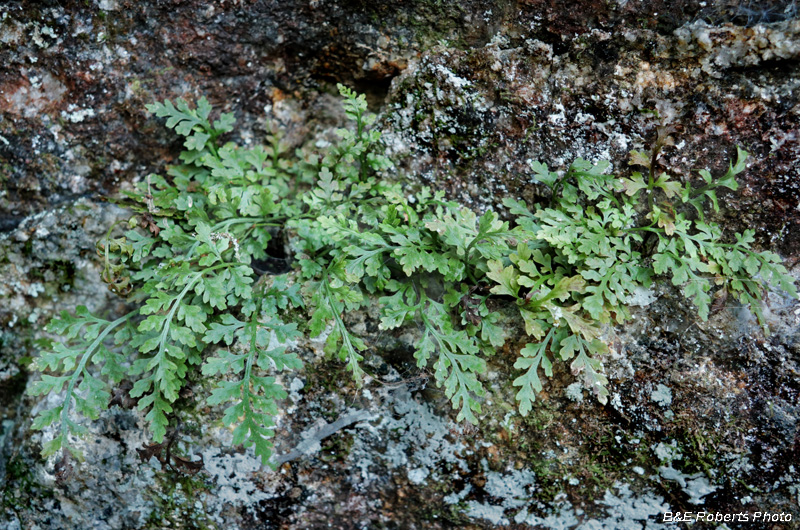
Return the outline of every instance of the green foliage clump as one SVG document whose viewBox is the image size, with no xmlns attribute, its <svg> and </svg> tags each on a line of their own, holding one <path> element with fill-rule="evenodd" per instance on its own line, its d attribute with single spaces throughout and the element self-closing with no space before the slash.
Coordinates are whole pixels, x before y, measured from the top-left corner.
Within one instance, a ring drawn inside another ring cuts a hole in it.
<svg viewBox="0 0 800 530">
<path fill-rule="evenodd" d="M 720 227 L 703 220 L 706 199 L 717 209 L 716 188 L 736 189 L 735 176 L 745 168 L 744 150 L 722 180 L 700 171 L 706 185 L 698 189 L 654 173 L 659 150 L 669 137 L 662 133 L 651 156 L 633 152 L 631 163 L 651 170 L 622 179 L 605 172 L 609 164 L 577 160 L 563 173 L 536 162 L 531 177 L 551 190 L 550 204 L 529 205 L 509 198 L 504 201 L 512 220 L 503 220 L 492 210 L 481 215 L 444 199 L 443 194 L 387 178 L 392 162 L 385 157 L 364 97 L 340 86 L 351 129 L 338 129 L 339 143 L 318 154 L 290 153 L 274 130 L 266 146 L 244 147 L 220 141 L 234 127 L 231 114 L 211 121 L 211 106 L 202 98 L 193 109 L 183 100 L 147 106 L 185 141 L 179 164 L 169 168 L 166 176 L 150 175 L 124 202 L 134 212 L 125 231 L 112 240 L 113 226 L 97 248 L 104 261 L 103 279 L 135 309 L 113 322 L 91 314 L 84 307 L 51 320 L 46 330 L 62 338 L 51 342 L 34 364 L 43 375 L 31 388 L 31 394 L 57 394 L 60 405 L 39 413 L 33 428 L 61 425 L 55 437 L 43 447 L 43 455 L 74 450 L 70 437 L 86 431 L 72 412 L 93 420 L 109 404 L 110 386 L 132 379 L 130 395 L 147 414 L 153 440 L 163 441 L 181 390 L 198 371 L 215 385 L 204 401 L 210 405 L 227 405 L 222 422 L 233 429 L 234 443 L 252 447 L 265 463 L 270 459 L 278 402 L 286 396 L 275 375 L 302 367 L 300 359 L 286 346 L 302 336 L 326 336 L 325 351 L 343 361 L 356 380 L 361 382 L 366 341 L 349 331 L 342 316 L 376 301 L 381 310 L 380 327 L 388 331 L 413 322 L 421 331 L 414 355 L 420 368 L 433 367 L 434 378 L 462 419 L 477 424 L 487 360 L 509 337 L 496 308 L 510 304 L 518 312 L 525 343 L 516 362 L 519 411 L 525 416 L 542 387 L 540 371 L 551 377 L 554 358 L 570 362 L 571 369 L 603 403 L 609 394 L 602 364 L 604 324 L 628 320 L 627 300 L 638 286 L 649 286 L 656 276 L 666 276 L 694 302 L 702 319 L 708 318 L 713 289 L 749 304 L 763 324 L 759 301 L 771 285 L 798 296 L 777 254 L 751 251 L 753 231 L 724 238 Z M 277 275 L 264 271 L 273 239 L 293 251 L 292 272 Z"/>
</svg>

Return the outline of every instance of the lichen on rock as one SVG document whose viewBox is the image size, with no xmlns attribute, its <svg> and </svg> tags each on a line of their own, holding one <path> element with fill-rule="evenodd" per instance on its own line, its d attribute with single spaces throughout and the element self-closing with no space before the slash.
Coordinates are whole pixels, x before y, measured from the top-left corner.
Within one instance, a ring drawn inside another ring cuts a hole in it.
<svg viewBox="0 0 800 530">
<path fill-rule="evenodd" d="M 696 168 L 723 169 L 741 145 L 754 155 L 738 194 L 720 194 L 721 212 L 710 215 L 733 230 L 754 227 L 759 246 L 779 251 L 796 278 L 800 245 L 800 69 L 800 23 L 786 2 L 755 2 L 749 15 L 736 6 L 686 2 L 577 2 L 571 10 L 556 2 L 284 2 L 163 3 L 102 0 L 83 6 L 53 2 L 12 2 L 0 8 L 0 316 L 0 526 L 11 528 L 377 528 L 661 528 L 662 511 L 785 511 L 800 519 L 800 469 L 797 465 L 800 331 L 797 301 L 769 294 L 766 313 L 773 335 L 764 338 L 747 308 L 722 299 L 708 322 L 702 324 L 668 284 L 638 296 L 633 322 L 605 333 L 611 350 L 605 360 L 613 397 L 605 407 L 588 398 L 565 367 L 558 368 L 527 419 L 515 413 L 512 351 L 490 359 L 485 410 L 478 428 L 455 423 L 442 394 L 416 366 L 405 335 L 381 332 L 369 311 L 346 316 L 373 347 L 367 360 L 378 376 L 358 390 L 313 342 L 293 345 L 306 363 L 278 420 L 279 455 L 299 454 L 272 472 L 250 450 L 231 450 L 219 410 L 201 409 L 187 396 L 174 454 L 204 465 L 195 476 L 136 452 L 148 443 L 140 413 L 114 405 L 79 443 L 86 458 L 68 472 L 38 458 L 41 443 L 53 433 L 33 434 L 29 418 L 43 403 L 23 394 L 42 325 L 56 312 L 82 305 L 118 312 L 100 279 L 95 243 L 124 212 L 104 199 L 174 160 L 177 146 L 145 115 L 143 104 L 166 98 L 205 96 L 239 119 L 238 139 L 260 143 L 271 119 L 285 128 L 292 147 L 330 141 L 341 116 L 330 82 L 345 81 L 367 93 L 399 171 L 476 210 L 501 209 L 502 197 L 547 200 L 546 190 L 530 178 L 529 159 L 562 169 L 575 158 L 611 161 L 613 172 L 626 173 L 630 149 L 647 150 L 661 124 L 677 126 L 676 145 L 665 148 L 665 170 L 682 181 L 697 179 Z M 356 413 L 358 421 L 335 423 Z"/>
</svg>

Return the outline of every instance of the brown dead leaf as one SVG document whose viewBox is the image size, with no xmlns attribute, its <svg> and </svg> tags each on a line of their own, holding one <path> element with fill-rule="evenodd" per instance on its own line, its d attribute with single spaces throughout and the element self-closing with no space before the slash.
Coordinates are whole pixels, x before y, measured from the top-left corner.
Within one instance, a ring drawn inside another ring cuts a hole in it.
<svg viewBox="0 0 800 530">
<path fill-rule="evenodd" d="M 130 395 L 130 391 L 133 387 L 133 383 L 128 380 L 123 380 L 112 392 L 112 396 L 109 402 L 109 408 L 115 405 L 117 405 L 124 409 L 128 410 L 134 408 L 138 403 L 138 399 L 132 398 Z"/>
<path fill-rule="evenodd" d="M 163 459 L 161 455 L 162 451 L 166 444 L 166 442 L 162 443 L 144 444 L 142 448 L 137 448 L 136 450 L 142 462 L 147 463 L 154 455 L 163 465 Z"/>
<path fill-rule="evenodd" d="M 202 454 L 199 461 L 192 461 L 172 454 L 173 467 L 178 469 L 184 473 L 190 475 L 194 475 L 204 468 L 204 464 Z"/>
<path fill-rule="evenodd" d="M 73 474 L 73 467 L 71 461 L 69 452 L 65 450 L 62 457 L 56 462 L 54 470 L 55 470 L 56 481 L 58 484 L 62 484 Z"/>
<path fill-rule="evenodd" d="M 148 213 L 142 213 L 140 216 L 140 226 L 147 229 L 155 236 L 159 236 L 160 228 L 156 224 L 154 218 Z"/>
</svg>

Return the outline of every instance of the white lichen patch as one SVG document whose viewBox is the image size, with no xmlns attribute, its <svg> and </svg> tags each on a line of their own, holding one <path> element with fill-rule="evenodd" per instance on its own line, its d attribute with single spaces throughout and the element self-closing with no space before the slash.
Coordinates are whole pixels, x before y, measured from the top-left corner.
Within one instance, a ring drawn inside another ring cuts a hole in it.
<svg viewBox="0 0 800 530">
<path fill-rule="evenodd" d="M 70 104 L 65 111 L 61 111 L 61 116 L 65 119 L 73 123 L 78 123 L 83 122 L 86 118 L 90 118 L 95 116 L 95 111 L 90 108 L 81 109 L 76 106 L 78 105 Z"/>
<path fill-rule="evenodd" d="M 652 288 L 647 288 L 637 285 L 632 294 L 628 298 L 626 302 L 629 306 L 645 307 L 651 304 L 657 300 L 657 297 Z"/>
<path fill-rule="evenodd" d="M 681 450 L 677 446 L 674 440 L 668 444 L 661 442 L 654 447 L 652 449 L 656 457 L 663 463 L 671 466 L 672 462 L 677 460 L 681 460 L 683 457 Z"/>
<path fill-rule="evenodd" d="M 100 0 L 96 3 L 98 8 L 104 11 L 115 11 L 119 9 L 119 6 L 117 0 Z"/>
<path fill-rule="evenodd" d="M 227 448 L 219 447 L 213 447 L 203 451 L 204 470 L 210 477 L 214 485 L 213 502 L 209 503 L 210 514 L 222 523 L 223 519 L 219 518 L 220 513 L 228 505 L 239 507 L 246 507 L 255 505 L 260 501 L 270 499 L 273 495 L 258 486 L 253 479 L 255 474 L 263 469 L 261 458 L 256 456 L 252 448 L 242 453 L 230 452 Z M 230 439 L 230 433 L 224 429 L 217 429 L 208 433 L 212 437 L 221 441 Z"/>
<path fill-rule="evenodd" d="M 580 381 L 577 381 L 567 386 L 565 390 L 565 396 L 570 400 L 574 402 L 582 402 L 584 399 L 583 391 L 583 387 Z"/>
<path fill-rule="evenodd" d="M 663 407 L 669 407 L 672 402 L 672 393 L 670 388 L 662 384 L 658 384 L 655 390 L 651 394 L 650 398 L 659 405 Z"/>
<path fill-rule="evenodd" d="M 606 490 L 603 498 L 594 502 L 601 512 L 589 517 L 583 510 L 574 507 L 567 501 L 556 502 L 550 509 L 550 513 L 540 516 L 528 513 L 527 508 L 520 511 L 513 519 L 518 524 L 526 524 L 536 528 L 551 530 L 666 530 L 667 526 L 657 523 L 658 516 L 669 509 L 663 498 L 646 489 L 633 492 L 629 483 L 616 483 L 612 490 Z"/>
<path fill-rule="evenodd" d="M 414 400 L 406 389 L 399 389 L 389 392 L 382 391 L 383 406 L 393 411 L 393 415 L 384 415 L 377 423 L 373 422 L 369 430 L 354 440 L 348 459 L 354 469 L 358 470 L 357 481 L 364 488 L 379 478 L 372 471 L 379 463 L 392 469 L 405 468 L 409 481 L 418 484 L 441 479 L 441 469 L 446 468 L 468 471 L 467 463 L 461 455 L 466 449 L 465 445 L 452 439 L 452 433 L 459 433 L 462 427 L 434 414 L 427 405 Z M 375 453 L 374 443 L 385 444 L 380 456 Z"/>
<path fill-rule="evenodd" d="M 684 491 L 689 497 L 689 502 L 693 504 L 700 505 L 704 504 L 703 497 L 717 490 L 718 486 L 713 486 L 708 479 L 703 473 L 697 473 L 689 475 L 677 470 L 670 466 L 663 466 L 659 468 L 660 476 L 667 480 L 675 481 L 682 487 Z"/>
<path fill-rule="evenodd" d="M 407 475 L 410 482 L 414 484 L 423 484 L 430 473 L 429 469 L 423 468 L 416 468 L 408 471 Z"/>
</svg>

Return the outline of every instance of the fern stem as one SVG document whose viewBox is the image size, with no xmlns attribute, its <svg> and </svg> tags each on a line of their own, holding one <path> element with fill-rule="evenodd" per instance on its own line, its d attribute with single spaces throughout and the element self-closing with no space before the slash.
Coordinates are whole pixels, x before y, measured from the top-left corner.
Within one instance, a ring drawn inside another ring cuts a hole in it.
<svg viewBox="0 0 800 530">
<path fill-rule="evenodd" d="M 72 396 L 77 382 L 97 348 L 111 331 L 137 314 L 138 314 L 138 308 L 112 322 L 97 336 L 84 353 L 68 384 L 64 405 L 60 414 L 61 426 L 62 448 L 68 446 L 69 419 L 68 417 L 71 406 Z"/>
<path fill-rule="evenodd" d="M 254 319 L 249 322 L 252 327 L 252 333 L 250 343 L 250 349 L 245 366 L 245 373 L 243 377 L 241 389 L 243 407 L 245 412 L 245 416 L 249 415 L 253 416 L 253 411 L 250 405 L 250 380 L 252 371 L 252 367 L 257 353 L 257 332 L 258 330 L 257 321 Z"/>
<path fill-rule="evenodd" d="M 357 384 L 361 384 L 361 375 L 363 372 L 358 365 L 355 348 L 350 340 L 350 334 L 343 322 L 339 313 L 339 309 L 334 302 L 329 283 L 327 270 L 325 271 L 323 279 L 324 287 L 328 304 L 334 317 L 334 322 L 338 329 L 348 353 L 348 366 L 352 372 Z"/>
</svg>

